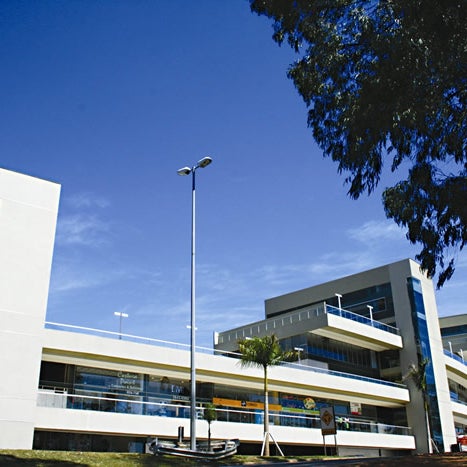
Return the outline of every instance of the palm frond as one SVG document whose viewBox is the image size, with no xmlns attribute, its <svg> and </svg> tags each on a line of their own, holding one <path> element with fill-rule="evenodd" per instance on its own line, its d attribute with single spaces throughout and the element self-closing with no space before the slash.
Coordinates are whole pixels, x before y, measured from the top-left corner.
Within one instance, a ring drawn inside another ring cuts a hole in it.
<svg viewBox="0 0 467 467">
<path fill-rule="evenodd" d="M 241 365 L 244 367 L 259 367 L 264 368 L 270 366 L 274 366 L 279 364 L 283 361 L 287 361 L 292 359 L 294 355 L 294 351 L 283 351 L 279 344 L 277 336 L 273 334 L 272 335 L 261 337 L 254 337 L 250 339 L 244 339 L 239 341 L 239 348 L 241 355 Z"/>
</svg>

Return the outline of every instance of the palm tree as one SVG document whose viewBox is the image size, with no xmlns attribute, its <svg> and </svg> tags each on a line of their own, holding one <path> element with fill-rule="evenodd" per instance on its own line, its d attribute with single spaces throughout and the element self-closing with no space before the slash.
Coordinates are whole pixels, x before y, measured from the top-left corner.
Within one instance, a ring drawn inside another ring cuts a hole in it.
<svg viewBox="0 0 467 467">
<path fill-rule="evenodd" d="M 425 358 L 417 365 L 413 363 L 409 365 L 409 369 L 407 374 L 403 376 L 403 381 L 412 380 L 418 390 L 422 393 L 424 406 L 426 429 L 427 427 L 428 443 L 428 447 L 432 444 L 435 448 L 435 450 L 439 453 L 438 447 L 434 442 L 431 437 L 431 431 L 429 417 L 429 403 L 428 390 L 426 378 L 426 370 L 428 365 L 430 361 L 428 358 Z"/>
<path fill-rule="evenodd" d="M 211 423 L 216 420 L 217 420 L 217 413 L 214 404 L 210 403 L 206 403 L 204 409 L 203 417 L 208 423 L 208 451 L 212 450 L 211 449 Z"/>
<path fill-rule="evenodd" d="M 268 367 L 278 365 L 283 361 L 291 360 L 295 354 L 293 351 L 283 351 L 279 344 L 278 338 L 273 334 L 268 336 L 245 339 L 238 342 L 241 355 L 241 365 L 244 367 L 256 367 L 263 368 L 264 374 L 264 442 L 263 446 L 265 447 L 264 453 L 265 457 L 270 455 L 269 442 L 269 411 L 268 388 Z"/>
</svg>

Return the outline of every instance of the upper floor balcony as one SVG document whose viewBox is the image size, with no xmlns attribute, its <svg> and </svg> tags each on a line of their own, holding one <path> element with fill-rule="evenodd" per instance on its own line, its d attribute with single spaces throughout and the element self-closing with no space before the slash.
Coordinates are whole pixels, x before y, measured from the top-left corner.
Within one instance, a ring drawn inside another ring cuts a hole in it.
<svg viewBox="0 0 467 467">
<path fill-rule="evenodd" d="M 43 361 L 62 363 L 88 367 L 109 368 L 145 374 L 165 375 L 175 379 L 186 380 L 190 370 L 190 345 L 106 331 L 56 323 L 46 323 L 42 356 Z M 385 407 L 402 407 L 409 402 L 409 394 L 405 385 L 351 373 L 342 372 L 320 367 L 314 367 L 295 362 L 283 362 L 282 365 L 271 367 L 269 373 L 269 383 L 271 391 L 294 394 L 311 393 L 320 398 L 344 400 Z M 244 368 L 240 365 L 238 353 L 200 347 L 196 347 L 196 372 L 200 381 L 242 388 L 246 385 L 254 390 L 263 390 L 263 372 L 258 368 Z"/>
<path fill-rule="evenodd" d="M 266 335 L 275 334 L 280 340 L 309 332 L 364 348 L 376 351 L 382 351 L 392 349 L 400 349 L 403 345 L 399 330 L 392 326 L 346 310 L 329 305 L 325 303 L 317 306 L 303 308 L 288 313 L 217 334 L 215 340 L 216 348 L 233 351 L 238 348 L 238 340 L 256 336 L 261 337 Z"/>
<path fill-rule="evenodd" d="M 445 349 L 444 351 L 446 368 L 447 372 L 448 378 L 454 381 L 463 386 L 467 386 L 467 362 L 461 357 Z"/>
</svg>

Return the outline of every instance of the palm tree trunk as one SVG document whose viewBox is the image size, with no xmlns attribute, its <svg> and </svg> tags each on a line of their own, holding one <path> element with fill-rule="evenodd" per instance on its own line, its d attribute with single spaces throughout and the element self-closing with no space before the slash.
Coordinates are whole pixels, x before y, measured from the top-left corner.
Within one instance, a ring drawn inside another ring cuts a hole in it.
<svg viewBox="0 0 467 467">
<path fill-rule="evenodd" d="M 427 407 L 425 407 L 425 420 L 427 432 L 428 442 L 428 453 L 432 455 L 433 451 L 431 440 L 431 431 L 430 427 L 428 411 Z"/>
<path fill-rule="evenodd" d="M 268 379 L 267 368 L 265 365 L 264 370 L 264 445 L 265 447 L 264 454 L 267 458 L 270 454 L 269 439 L 269 408 L 268 385 Z"/>
<path fill-rule="evenodd" d="M 208 451 L 212 450 L 211 449 L 211 430 L 210 426 L 211 424 L 209 421 L 208 423 Z"/>
<path fill-rule="evenodd" d="M 424 396 L 424 402 L 425 418 L 427 431 L 428 443 L 428 451 L 431 455 L 435 449 L 438 454 L 439 454 L 439 450 L 437 446 L 434 442 L 432 438 L 431 431 L 431 427 L 429 417 L 429 410 L 428 397 L 425 393 Z"/>
</svg>

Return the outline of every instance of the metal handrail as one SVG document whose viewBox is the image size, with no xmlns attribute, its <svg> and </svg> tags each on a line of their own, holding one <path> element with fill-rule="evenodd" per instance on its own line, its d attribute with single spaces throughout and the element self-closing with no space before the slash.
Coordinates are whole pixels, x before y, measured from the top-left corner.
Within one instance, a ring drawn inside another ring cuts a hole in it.
<svg viewBox="0 0 467 467">
<path fill-rule="evenodd" d="M 465 365 L 467 365 L 467 362 L 462 358 L 456 354 L 448 350 L 444 349 L 444 354 L 449 357 Z"/>
<path fill-rule="evenodd" d="M 400 330 L 393 326 L 366 317 L 344 309 L 335 307 L 323 302 L 322 304 L 309 306 L 271 318 L 255 322 L 247 326 L 243 326 L 229 331 L 219 337 L 224 342 L 242 339 L 263 333 L 272 332 L 283 326 L 296 323 L 328 313 L 365 324 L 393 334 L 400 335 Z"/>
<path fill-rule="evenodd" d="M 400 330 L 393 326 L 366 317 L 349 311 L 341 308 L 339 308 L 326 304 L 325 308 L 327 313 L 342 317 L 354 321 L 359 322 L 366 325 L 383 330 L 392 334 L 400 335 Z"/>
</svg>

